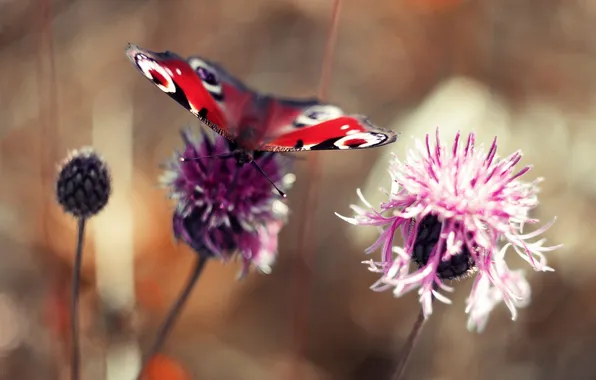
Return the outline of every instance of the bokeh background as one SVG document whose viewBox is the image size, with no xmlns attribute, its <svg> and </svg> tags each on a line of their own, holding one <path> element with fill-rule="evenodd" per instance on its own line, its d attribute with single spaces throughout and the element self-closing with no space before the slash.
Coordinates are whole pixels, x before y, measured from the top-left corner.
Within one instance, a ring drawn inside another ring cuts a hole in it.
<svg viewBox="0 0 596 380">
<path fill-rule="evenodd" d="M 185 371 L 189 379 L 267 379 L 342 380 L 387 379 L 419 309 L 415 293 L 399 299 L 367 289 L 377 278 L 362 265 L 363 251 L 376 237 L 376 230 L 358 229 L 339 220 L 333 212 L 348 214 L 358 186 L 373 203 L 380 200 L 379 186 L 390 186 L 385 172 L 390 152 L 403 156 L 413 140 L 440 127 L 442 136 L 451 140 L 457 130 L 477 132 L 479 141 L 487 144 L 497 135 L 501 157 L 522 148 L 525 163 L 535 167 L 526 178 L 545 177 L 537 217 L 545 222 L 557 215 L 559 220 L 547 234 L 549 241 L 566 245 L 548 256 L 555 273 L 530 273 L 534 301 L 513 323 L 505 306 L 495 310 L 483 334 L 467 332 L 464 303 L 472 281 L 457 282 L 452 306 L 438 305 L 424 330 L 407 371 L 406 379 L 487 379 L 536 380 L 596 378 L 596 287 L 593 233 L 596 214 L 593 204 L 596 193 L 596 43 L 592 35 L 596 19 L 596 2 L 589 0 L 344 0 L 342 8 L 328 100 L 349 111 L 367 114 L 376 124 L 402 132 L 400 142 L 384 148 L 354 152 L 305 153 L 301 157 L 316 156 L 319 174 L 314 202 L 304 203 L 313 178 L 308 160 L 296 162 L 297 181 L 289 196 L 292 218 L 283 231 L 278 261 L 270 275 L 253 274 L 237 283 L 238 264 L 209 264 L 165 349 L 169 361 L 158 379 L 182 379 L 171 366 Z M 156 51 L 171 50 L 184 56 L 198 54 L 219 62 L 250 85 L 262 91 L 297 97 L 316 95 L 333 0 L 1 0 L 0 13 L 0 379 L 68 379 L 68 295 L 77 225 L 54 204 L 53 182 L 56 166 L 69 149 L 92 144 L 104 154 L 115 175 L 115 193 L 104 213 L 90 223 L 86 241 L 81 311 L 84 379 L 132 379 L 140 350 L 145 349 L 195 261 L 192 251 L 173 242 L 170 228 L 172 205 L 158 185 L 159 166 L 180 145 L 179 128 L 200 123 L 144 79 L 129 63 L 123 52 L 128 41 Z M 313 232 L 306 245 L 299 231 L 307 223 Z M 511 268 L 526 266 L 512 254 Z"/>
</svg>

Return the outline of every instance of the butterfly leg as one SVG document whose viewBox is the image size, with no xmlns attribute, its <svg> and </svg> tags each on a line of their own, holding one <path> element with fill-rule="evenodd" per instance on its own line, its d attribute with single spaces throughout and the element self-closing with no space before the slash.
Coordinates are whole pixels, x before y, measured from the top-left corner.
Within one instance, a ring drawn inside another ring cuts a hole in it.
<svg viewBox="0 0 596 380">
<path fill-rule="evenodd" d="M 219 158 L 223 159 L 235 157 L 233 152 L 229 152 L 227 153 L 207 156 L 193 157 L 189 158 L 181 157 L 178 159 L 182 162 L 195 161 L 199 161 L 208 158 Z"/>
</svg>

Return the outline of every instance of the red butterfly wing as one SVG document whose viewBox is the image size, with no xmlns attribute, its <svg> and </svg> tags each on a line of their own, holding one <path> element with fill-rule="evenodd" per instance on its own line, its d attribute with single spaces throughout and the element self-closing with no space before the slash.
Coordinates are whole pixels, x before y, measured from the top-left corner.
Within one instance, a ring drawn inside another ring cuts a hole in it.
<svg viewBox="0 0 596 380">
<path fill-rule="evenodd" d="M 208 74 L 203 78 L 183 59 L 172 53 L 168 52 L 158 53 L 143 49 L 130 44 L 126 50 L 126 54 L 144 76 L 153 82 L 157 87 L 176 101 L 216 132 L 231 140 L 235 139 L 233 126 L 217 101 L 218 95 L 221 95 L 222 89 Z"/>
<path fill-rule="evenodd" d="M 201 58 L 192 57 L 187 61 L 170 52 L 156 53 L 129 44 L 127 55 L 140 71 L 160 89 L 171 97 L 216 132 L 235 142 L 244 149 L 270 151 L 295 151 L 333 149 L 355 149 L 382 146 L 396 141 L 397 136 L 394 132 L 375 127 L 362 116 L 346 116 L 338 107 L 319 103 L 315 100 L 303 100 L 281 99 L 259 94 L 251 90 L 220 67 Z"/>
<path fill-rule="evenodd" d="M 272 127 L 282 126 L 286 124 L 291 125 L 292 121 L 299 115 L 302 110 L 290 107 L 280 105 L 278 99 L 269 95 L 260 94 L 248 89 L 253 95 L 250 101 L 245 102 L 242 111 L 241 117 L 238 122 L 239 128 L 237 139 L 238 145 L 248 150 L 259 150 L 270 133 Z"/>
<path fill-rule="evenodd" d="M 281 100 L 271 105 L 267 132 L 264 137 L 265 143 L 258 149 L 268 151 L 294 151 L 317 150 L 358 149 L 377 147 L 397 141 L 397 133 L 373 126 L 364 116 L 356 115 L 345 115 L 339 107 L 312 101 Z"/>
<path fill-rule="evenodd" d="M 333 112 L 338 115 L 342 115 L 344 111 L 334 106 L 322 105 L 317 99 L 296 99 L 271 97 L 267 108 L 266 129 L 263 138 L 265 141 L 282 135 L 286 133 L 294 131 L 302 126 L 309 125 L 307 120 L 302 120 L 301 116 L 307 111 L 312 112 L 320 111 Z"/>
<path fill-rule="evenodd" d="M 241 127 L 241 121 L 244 113 L 254 99 L 256 94 L 250 89 L 220 66 L 203 58 L 197 56 L 188 58 L 187 62 L 203 82 L 203 84 L 217 103 L 229 122 L 230 130 L 234 130 L 235 137 L 237 137 L 239 127 Z"/>
</svg>

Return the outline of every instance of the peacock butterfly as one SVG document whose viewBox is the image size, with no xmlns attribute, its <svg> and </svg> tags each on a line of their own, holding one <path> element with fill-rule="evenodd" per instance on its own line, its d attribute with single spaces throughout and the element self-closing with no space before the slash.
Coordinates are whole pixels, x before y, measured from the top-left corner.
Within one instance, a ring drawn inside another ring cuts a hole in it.
<svg viewBox="0 0 596 380">
<path fill-rule="evenodd" d="M 230 140 L 235 148 L 228 156 L 235 158 L 239 165 L 254 163 L 253 155 L 259 152 L 291 152 L 315 150 L 342 150 L 372 148 L 389 144 L 397 141 L 397 133 L 374 126 L 363 115 L 347 115 L 337 106 L 320 102 L 315 99 L 289 99 L 259 93 L 246 86 L 220 66 L 200 57 L 183 58 L 172 52 L 154 52 L 129 44 L 126 50 L 127 56 L 142 74 L 211 129 Z"/>
</svg>

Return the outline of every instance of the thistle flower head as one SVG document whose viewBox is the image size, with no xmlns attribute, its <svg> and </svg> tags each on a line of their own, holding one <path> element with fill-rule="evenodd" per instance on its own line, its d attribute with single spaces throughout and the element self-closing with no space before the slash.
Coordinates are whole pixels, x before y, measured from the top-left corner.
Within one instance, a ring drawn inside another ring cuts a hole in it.
<svg viewBox="0 0 596 380">
<path fill-rule="evenodd" d="M 58 203 L 61 205 L 65 212 L 69 213 L 78 218 L 88 218 L 98 213 L 104 208 L 108 201 L 111 191 L 111 183 L 109 171 L 107 166 L 103 159 L 90 147 L 86 147 L 79 150 L 75 150 L 71 151 L 59 167 L 58 176 L 56 180 L 56 195 Z"/>
<path fill-rule="evenodd" d="M 185 144 L 183 153 L 174 155 L 173 159 L 168 163 L 160 181 L 170 191 L 169 196 L 177 202 L 173 218 L 173 228 L 175 237 L 182 240 L 198 253 L 216 257 L 225 260 L 229 259 L 234 253 L 238 253 L 244 263 L 242 274 L 246 273 L 251 263 L 264 272 L 269 272 L 277 249 L 277 236 L 287 217 L 288 207 L 277 194 L 265 176 L 251 165 L 239 166 L 234 158 L 220 158 L 214 156 L 232 152 L 233 148 L 229 142 L 219 135 L 213 140 L 203 132 L 196 137 L 188 130 L 181 133 Z M 258 152 L 253 156 L 254 160 L 276 185 L 283 191 L 291 185 L 293 174 L 287 174 L 289 159 L 278 154 Z M 181 163 L 181 158 L 187 160 Z"/>
<path fill-rule="evenodd" d="M 432 313 L 432 299 L 452 303 L 440 291 L 453 291 L 444 281 L 465 277 L 477 273 L 473 289 L 467 301 L 467 311 L 470 315 L 468 328 L 482 330 L 492 307 L 503 301 L 516 319 L 516 307 L 523 307 L 529 302 L 530 290 L 522 272 L 509 270 L 505 261 L 505 252 L 511 247 L 537 271 L 550 271 L 544 253 L 559 247 L 544 247 L 544 240 L 529 241 L 547 230 L 554 221 L 530 233 L 523 234 L 523 225 L 539 222 L 529 217 L 529 211 L 538 205 L 539 178 L 532 182 L 523 182 L 520 178 L 531 169 L 527 166 L 516 172 L 515 167 L 523 155 L 518 151 L 505 158 L 498 158 L 497 153 L 496 137 L 487 153 L 482 146 L 476 147 L 474 134 L 470 134 L 465 144 L 461 144 L 459 132 L 452 147 L 441 145 L 437 128 L 434 147 L 428 134 L 424 143 L 417 139 L 415 149 L 409 151 L 405 162 L 393 157 L 389 171 L 393 182 L 388 201 L 383 203 L 376 209 L 364 199 L 360 191 L 359 195 L 368 210 L 352 205 L 355 215 L 352 219 L 337 215 L 355 225 L 378 226 L 381 231 L 380 237 L 366 252 L 370 253 L 381 247 L 381 259 L 365 261 L 371 271 L 381 273 L 381 278 L 371 288 L 380 291 L 392 288 L 395 295 L 400 296 L 414 289 L 419 289 L 420 300 L 426 318 Z M 399 230 L 404 243 L 398 246 L 394 235 Z M 416 269 L 410 270 L 411 263 Z"/>
</svg>

